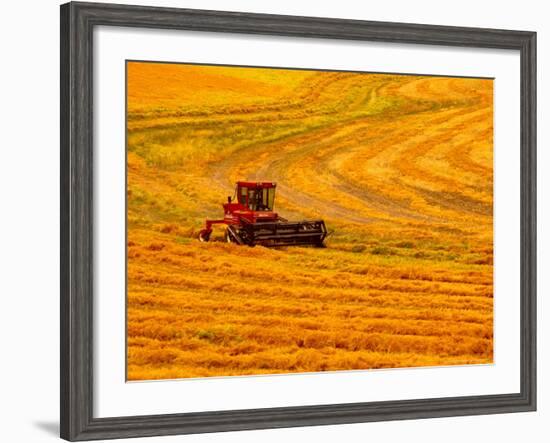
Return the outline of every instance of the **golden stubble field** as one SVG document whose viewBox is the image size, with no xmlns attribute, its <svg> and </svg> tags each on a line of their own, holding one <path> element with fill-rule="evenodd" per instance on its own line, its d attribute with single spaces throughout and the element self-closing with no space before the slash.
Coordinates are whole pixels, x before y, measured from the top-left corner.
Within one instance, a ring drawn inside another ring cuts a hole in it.
<svg viewBox="0 0 550 443">
<path fill-rule="evenodd" d="M 128 62 L 128 380 L 489 363 L 493 361 L 493 80 Z M 224 228 L 218 227 L 210 244 L 195 239 L 206 218 L 221 218 L 223 204 L 237 180 L 277 181 L 276 211 L 288 219 L 323 218 L 331 232 L 326 249 L 245 247 L 221 242 Z"/>
</svg>

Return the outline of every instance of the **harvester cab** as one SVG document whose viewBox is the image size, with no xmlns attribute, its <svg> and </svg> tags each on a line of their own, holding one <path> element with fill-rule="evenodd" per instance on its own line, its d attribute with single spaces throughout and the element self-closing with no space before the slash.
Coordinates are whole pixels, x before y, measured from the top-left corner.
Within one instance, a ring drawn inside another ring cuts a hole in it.
<svg viewBox="0 0 550 443">
<path fill-rule="evenodd" d="M 238 181 L 236 185 L 234 198 L 228 197 L 227 203 L 223 204 L 224 218 L 216 220 L 206 220 L 206 227 L 199 232 L 199 241 L 209 241 L 214 224 L 226 224 L 225 241 L 233 243 L 252 246 L 261 245 L 270 247 L 296 245 L 311 245 L 323 248 L 327 231 L 323 220 L 307 220 L 292 222 L 280 217 L 274 210 L 276 183 L 270 182 L 252 182 Z"/>
<path fill-rule="evenodd" d="M 257 183 L 243 182 L 237 182 L 235 193 L 237 198 L 238 203 L 249 208 L 252 211 L 273 211 L 276 185 L 276 183 L 266 182 Z"/>
</svg>

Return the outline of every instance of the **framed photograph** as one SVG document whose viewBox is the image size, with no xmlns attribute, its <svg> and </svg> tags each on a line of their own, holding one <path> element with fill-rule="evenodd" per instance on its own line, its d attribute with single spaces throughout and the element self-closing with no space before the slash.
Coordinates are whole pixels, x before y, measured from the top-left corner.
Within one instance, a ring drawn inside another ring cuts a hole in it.
<svg viewBox="0 0 550 443">
<path fill-rule="evenodd" d="M 532 32 L 104 4 L 70 3 L 61 6 L 61 437 L 70 441 L 531 411 L 536 409 L 536 34 Z"/>
</svg>

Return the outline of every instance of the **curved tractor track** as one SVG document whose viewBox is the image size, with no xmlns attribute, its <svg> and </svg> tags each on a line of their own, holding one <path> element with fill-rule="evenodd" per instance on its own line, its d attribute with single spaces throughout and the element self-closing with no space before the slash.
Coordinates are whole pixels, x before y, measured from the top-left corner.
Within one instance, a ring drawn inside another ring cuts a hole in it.
<svg viewBox="0 0 550 443">
<path fill-rule="evenodd" d="M 378 115 L 361 115 L 360 110 L 369 108 L 379 95 L 384 83 L 367 90 L 346 108 L 344 115 L 335 121 L 275 142 L 251 144 L 210 165 L 209 170 L 213 179 L 221 186 L 230 187 L 239 176 L 251 180 L 269 180 L 278 182 L 279 198 L 295 207 L 308 208 L 333 220 L 357 223 L 367 223 L 378 220 L 392 220 L 445 223 L 454 220 L 457 212 L 478 213 L 480 207 L 490 208 L 492 190 L 486 186 L 487 169 L 471 158 L 465 148 L 476 142 L 475 136 L 480 132 L 492 129 L 490 102 L 480 109 L 479 102 L 485 98 L 474 93 L 462 99 L 465 103 L 457 108 L 455 101 L 446 106 L 434 105 L 415 113 L 399 115 L 389 121 L 381 121 Z M 429 167 L 422 167 L 422 160 L 441 148 L 447 151 L 445 161 L 459 173 L 462 167 L 468 174 L 477 173 L 474 184 L 449 178 Z M 392 171 L 374 186 L 370 184 L 381 177 L 369 177 L 368 163 L 384 163 Z M 411 195 L 407 198 L 394 198 L 390 188 L 401 182 Z M 432 188 L 415 185 L 417 178 L 439 186 L 440 201 L 434 202 Z M 404 89 L 410 91 L 418 83 L 413 91 L 425 88 L 425 78 L 407 83 Z M 362 171 L 364 180 L 358 180 L 350 173 L 358 162 L 365 165 Z M 428 131 L 414 126 L 421 120 L 429 120 L 431 124 Z M 480 181 L 486 189 L 482 198 L 469 196 L 478 192 Z M 424 199 L 425 207 L 412 207 L 411 199 Z M 464 139 L 462 129 L 468 127 L 471 134 L 470 139 Z M 443 79 L 452 93 L 453 79 Z M 321 193 L 316 189 L 321 183 L 329 192 Z M 451 212 L 445 217 L 440 214 L 440 207 Z M 345 82 L 335 78 L 332 83 Z M 347 206 L 345 202 L 355 202 L 352 206 Z M 338 200 L 327 198 L 336 195 Z M 349 168 L 340 167 L 344 162 Z M 456 156 L 455 151 L 463 150 Z"/>
</svg>

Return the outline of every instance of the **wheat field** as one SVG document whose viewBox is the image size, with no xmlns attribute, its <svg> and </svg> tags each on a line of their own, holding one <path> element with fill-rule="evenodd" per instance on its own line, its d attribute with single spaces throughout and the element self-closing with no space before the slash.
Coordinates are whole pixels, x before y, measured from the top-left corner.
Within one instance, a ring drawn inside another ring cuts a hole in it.
<svg viewBox="0 0 550 443">
<path fill-rule="evenodd" d="M 488 363 L 493 362 L 493 80 L 485 79 L 127 62 L 127 212 L 128 218 L 127 379 L 136 380 Z M 216 227 L 210 243 L 200 243 L 196 237 L 206 218 L 222 218 L 222 206 L 237 180 L 278 182 L 274 210 L 289 220 L 323 218 L 331 234 L 324 249 L 293 247 L 272 249 L 223 243 L 223 227 Z"/>
</svg>

